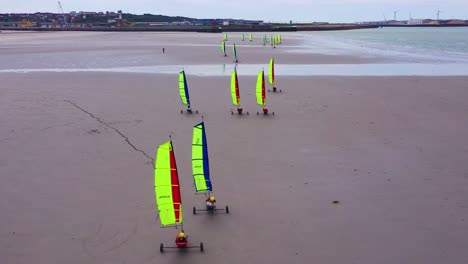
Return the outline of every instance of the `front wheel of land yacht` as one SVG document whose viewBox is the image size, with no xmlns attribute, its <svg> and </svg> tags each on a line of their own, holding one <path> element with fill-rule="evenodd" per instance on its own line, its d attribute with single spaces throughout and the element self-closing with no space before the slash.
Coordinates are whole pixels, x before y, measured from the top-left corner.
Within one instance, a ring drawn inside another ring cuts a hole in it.
<svg viewBox="0 0 468 264">
<path fill-rule="evenodd" d="M 226 204 L 225 210 L 228 215 L 229 213 L 229 208 Z"/>
<path fill-rule="evenodd" d="M 272 115 L 275 115 L 274 111 L 273 113 L 272 111 Z"/>
<path fill-rule="evenodd" d="M 183 114 L 183 110 L 181 110 L 180 113 Z"/>
<path fill-rule="evenodd" d="M 194 205 L 193 209 L 193 213 L 195 216 L 196 212 L 196 207 Z"/>
<path fill-rule="evenodd" d="M 160 243 L 160 252 L 163 252 L 164 250 L 164 248 L 163 243 Z"/>
<path fill-rule="evenodd" d="M 257 115 L 259 115 L 259 112 L 257 110 Z"/>
<path fill-rule="evenodd" d="M 203 242 L 200 242 L 200 251 L 203 252 L 204 252 L 204 247 Z"/>
<path fill-rule="evenodd" d="M 198 110 L 196 110 L 196 114 L 198 114 Z"/>
<path fill-rule="evenodd" d="M 233 115 L 233 111 L 231 111 L 231 115 Z"/>
<path fill-rule="evenodd" d="M 247 112 L 247 115 L 249 115 L 249 112 Z"/>
</svg>

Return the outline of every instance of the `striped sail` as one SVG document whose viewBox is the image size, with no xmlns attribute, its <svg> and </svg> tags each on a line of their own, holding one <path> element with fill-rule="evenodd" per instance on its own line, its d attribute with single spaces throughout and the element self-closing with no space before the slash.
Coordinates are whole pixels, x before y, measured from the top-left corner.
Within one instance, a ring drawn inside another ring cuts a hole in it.
<svg viewBox="0 0 468 264">
<path fill-rule="evenodd" d="M 245 39 L 244 33 L 241 33 L 241 40 L 244 41 Z"/>
<path fill-rule="evenodd" d="M 192 169 L 194 181 L 194 184 L 196 192 L 208 192 L 212 191 L 212 187 L 210 179 L 209 164 L 207 144 L 205 128 L 204 122 L 201 122 L 193 127 L 192 155 Z"/>
<path fill-rule="evenodd" d="M 221 45 L 221 49 L 224 56 L 226 56 L 226 50 L 225 41 L 222 41 Z"/>
<path fill-rule="evenodd" d="M 264 72 L 263 70 L 258 73 L 256 88 L 256 94 L 257 104 L 262 106 L 266 106 L 265 97 L 265 85 L 264 76 Z"/>
<path fill-rule="evenodd" d="M 249 35 L 249 41 L 252 41 L 253 40 L 253 36 L 251 32 Z"/>
<path fill-rule="evenodd" d="M 173 149 L 172 142 L 168 141 L 158 147 L 156 157 L 154 176 L 154 186 L 156 202 L 161 226 L 164 227 L 182 224 L 183 222 L 182 206 L 181 201 L 180 188 L 176 162 Z"/>
<path fill-rule="evenodd" d="M 184 71 L 181 71 L 179 74 L 179 89 L 181 100 L 184 105 L 186 105 L 190 106 L 190 102 L 188 89 L 186 77 Z"/>
<path fill-rule="evenodd" d="M 235 44 L 233 44 L 233 48 L 232 49 L 234 58 L 237 62 L 237 53 Z"/>
<path fill-rule="evenodd" d="M 273 56 L 270 60 L 269 69 L 269 83 L 274 86 L 275 85 L 274 66 L 274 60 Z"/>
<path fill-rule="evenodd" d="M 233 105 L 238 106 L 240 106 L 240 100 L 239 87 L 237 73 L 236 69 L 234 69 L 231 75 L 231 93 Z"/>
</svg>

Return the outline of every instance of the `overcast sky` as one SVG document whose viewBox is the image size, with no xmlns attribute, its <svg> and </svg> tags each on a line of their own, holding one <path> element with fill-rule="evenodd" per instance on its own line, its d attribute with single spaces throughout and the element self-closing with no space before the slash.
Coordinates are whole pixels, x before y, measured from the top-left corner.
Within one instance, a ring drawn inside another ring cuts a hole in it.
<svg viewBox="0 0 468 264">
<path fill-rule="evenodd" d="M 468 0 L 338 0 L 232 0 L 228 1 L 218 0 L 61 0 L 62 5 L 65 12 L 76 11 L 114 11 L 121 10 L 125 13 L 141 14 L 146 13 L 176 16 L 177 15 L 198 18 L 230 18 L 257 19 L 274 22 L 287 22 L 291 20 L 298 22 L 326 21 L 335 22 L 350 22 L 374 20 L 383 20 L 384 16 L 388 19 L 393 19 L 393 11 L 399 10 L 396 19 L 408 19 L 410 14 L 414 18 L 436 18 L 436 11 L 441 10 L 441 19 L 454 18 L 468 19 Z M 57 1 L 43 0 L 0 0 L 0 13 L 27 12 L 58 12 Z"/>
</svg>

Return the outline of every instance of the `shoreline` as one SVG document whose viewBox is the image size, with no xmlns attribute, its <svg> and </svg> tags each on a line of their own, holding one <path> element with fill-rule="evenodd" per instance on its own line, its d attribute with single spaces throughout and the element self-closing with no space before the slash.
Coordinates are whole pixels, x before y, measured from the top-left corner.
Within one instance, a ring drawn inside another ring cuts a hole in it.
<svg viewBox="0 0 468 264">
<path fill-rule="evenodd" d="M 378 26 L 370 25 L 360 25 L 348 24 L 344 25 L 340 24 L 335 25 L 331 24 L 332 25 L 316 25 L 294 26 L 258 26 L 240 27 L 232 26 L 228 27 L 224 26 L 215 28 L 208 26 L 175 26 L 153 27 L 104 27 L 82 28 L 52 28 L 30 27 L 18 28 L 0 27 L 0 30 L 27 31 L 45 31 L 58 32 L 79 31 L 102 32 L 188 32 L 211 33 L 236 32 L 286 32 L 309 31 L 324 31 L 347 30 L 378 28 Z"/>
</svg>

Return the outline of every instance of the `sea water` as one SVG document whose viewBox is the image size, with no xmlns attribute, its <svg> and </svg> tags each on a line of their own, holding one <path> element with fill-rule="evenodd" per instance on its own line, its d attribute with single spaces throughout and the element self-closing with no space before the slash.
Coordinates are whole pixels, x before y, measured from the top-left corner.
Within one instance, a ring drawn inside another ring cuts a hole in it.
<svg viewBox="0 0 468 264">
<path fill-rule="evenodd" d="M 468 27 L 460 28 L 382 28 L 358 30 L 318 32 L 303 32 L 283 33 L 284 44 L 278 50 L 289 52 L 304 52 L 333 55 L 345 55 L 378 59 L 359 64 L 319 64 L 311 62 L 311 64 L 285 64 L 278 60 L 275 69 L 277 75 L 286 76 L 319 76 L 323 75 L 346 76 L 468 76 Z M 84 43 L 90 45 L 89 50 L 75 52 L 61 51 L 41 53 L 6 55 L 0 63 L 0 73 L 59 72 L 115 72 L 177 74 L 183 67 L 188 75 L 209 76 L 228 76 L 235 64 L 213 64 L 183 65 L 173 64 L 168 61 L 155 64 L 151 57 L 138 49 L 117 54 L 112 50 L 95 50 L 94 45 L 109 43 L 101 40 L 96 43 L 92 42 Z M 263 64 L 243 64 L 240 50 L 240 63 L 237 68 L 240 75 L 256 75 L 261 68 L 268 69 L 267 61 Z M 137 45 L 149 45 L 148 40 L 144 39 L 136 42 Z M 288 44 L 288 38 L 297 39 L 294 45 Z M 0 46 L 0 48 L 15 48 L 10 46 Z M 135 32 L 135 37 L 140 35 Z"/>
<path fill-rule="evenodd" d="M 468 63 L 468 27 L 429 27 L 425 28 L 419 27 L 385 27 L 380 28 L 356 30 L 315 32 L 301 32 L 292 34 L 293 37 L 302 40 L 302 44 L 294 48 L 290 49 L 290 52 L 307 52 L 334 55 L 346 55 L 366 57 L 389 57 L 397 62 L 405 61 L 418 62 L 427 62 Z"/>
</svg>

